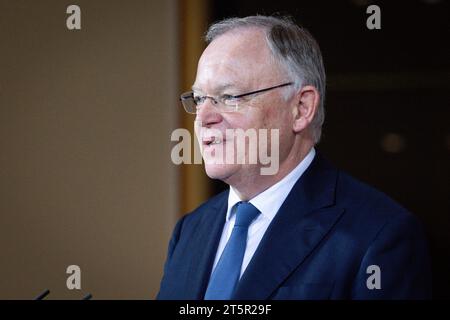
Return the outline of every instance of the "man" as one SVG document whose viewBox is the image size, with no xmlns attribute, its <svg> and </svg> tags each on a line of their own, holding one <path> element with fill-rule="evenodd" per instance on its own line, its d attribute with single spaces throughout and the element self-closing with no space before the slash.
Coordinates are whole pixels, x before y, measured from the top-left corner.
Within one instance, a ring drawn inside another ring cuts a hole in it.
<svg viewBox="0 0 450 320">
<path fill-rule="evenodd" d="M 227 151 L 236 149 L 235 140 L 228 138 L 224 131 L 231 129 L 277 130 L 279 137 L 277 145 L 279 168 L 275 174 L 261 174 L 262 162 L 204 162 L 208 177 L 223 180 L 231 188 L 211 199 L 178 222 L 172 236 L 158 299 L 421 299 L 430 297 L 430 270 L 428 254 L 421 227 L 414 217 L 388 197 L 333 167 L 315 151 L 314 146 L 319 141 L 324 115 L 325 72 L 319 47 L 310 34 L 286 18 L 259 16 L 224 20 L 211 26 L 206 37 L 209 44 L 200 58 L 193 92 L 181 95 L 186 111 L 196 113 L 197 135 L 205 155 L 212 147 L 223 146 Z"/>
</svg>

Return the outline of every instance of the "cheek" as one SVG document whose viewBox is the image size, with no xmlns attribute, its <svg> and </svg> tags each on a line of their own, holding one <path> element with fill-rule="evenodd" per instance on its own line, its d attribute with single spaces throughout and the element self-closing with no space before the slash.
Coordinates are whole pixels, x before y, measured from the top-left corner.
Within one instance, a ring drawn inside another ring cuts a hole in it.
<svg viewBox="0 0 450 320">
<path fill-rule="evenodd" d="M 281 131 L 285 131 L 287 127 L 291 124 L 292 117 L 289 113 L 282 109 L 286 105 L 279 105 L 276 107 L 267 108 L 267 109 L 262 120 L 263 127 L 271 129 L 279 129 L 281 134 Z"/>
<path fill-rule="evenodd" d="M 277 119 L 279 115 L 277 113 L 276 108 L 270 107 L 266 107 L 268 108 L 261 109 L 259 114 L 258 123 L 260 128 L 266 128 L 268 129 L 277 128 L 278 126 L 276 119 Z"/>
<path fill-rule="evenodd" d="M 279 140 L 280 156 L 284 155 L 286 150 L 289 150 L 293 142 L 294 135 L 293 126 L 293 116 L 287 105 L 280 103 L 277 107 L 268 109 L 264 118 L 264 127 L 270 129 L 279 129 Z"/>
<path fill-rule="evenodd" d="M 224 118 L 223 123 L 225 129 L 241 129 L 245 130 L 250 129 L 257 129 L 262 127 L 262 122 L 263 120 L 260 113 L 254 112 L 254 110 L 246 110 L 246 112 L 238 113 L 234 113 L 224 114 Z"/>
</svg>

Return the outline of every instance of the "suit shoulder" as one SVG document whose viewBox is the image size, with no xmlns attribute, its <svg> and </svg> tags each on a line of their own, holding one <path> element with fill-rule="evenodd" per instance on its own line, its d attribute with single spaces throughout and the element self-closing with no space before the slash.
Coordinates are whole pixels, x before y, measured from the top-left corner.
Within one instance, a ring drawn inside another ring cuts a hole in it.
<svg viewBox="0 0 450 320">
<path fill-rule="evenodd" d="M 376 243 L 384 247 L 395 246 L 402 244 L 415 244 L 419 247 L 426 243 L 426 234 L 422 223 L 420 219 L 384 193 L 371 186 L 364 183 L 344 172 L 339 172 L 338 175 L 336 193 L 336 205 L 345 210 L 339 224 L 339 230 L 345 230 L 345 234 L 350 237 L 350 241 L 357 241 L 358 247 L 362 250 L 367 250 L 372 245 Z"/>
<path fill-rule="evenodd" d="M 217 210 L 227 202 L 229 190 L 225 190 L 209 199 L 201 204 L 195 209 L 193 211 L 189 212 L 183 217 L 186 223 L 194 223 L 200 220 L 205 215 L 217 214 Z"/>
<path fill-rule="evenodd" d="M 337 204 L 346 208 L 353 215 L 357 215 L 369 222 L 377 224 L 384 224 L 390 221 L 399 220 L 417 220 L 417 218 L 401 205 L 383 192 L 353 177 L 347 173 L 339 170 L 339 177 L 337 183 L 336 194 Z"/>
</svg>

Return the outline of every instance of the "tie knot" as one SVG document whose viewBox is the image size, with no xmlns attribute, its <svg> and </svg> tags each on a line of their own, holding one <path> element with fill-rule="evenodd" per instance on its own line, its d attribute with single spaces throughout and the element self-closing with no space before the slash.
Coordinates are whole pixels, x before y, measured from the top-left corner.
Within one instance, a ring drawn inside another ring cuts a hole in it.
<svg viewBox="0 0 450 320">
<path fill-rule="evenodd" d="M 248 228 L 251 223 L 257 216 L 260 212 L 257 208 L 250 203 L 248 202 L 240 202 L 236 204 L 236 219 L 235 226 L 243 227 Z"/>
</svg>

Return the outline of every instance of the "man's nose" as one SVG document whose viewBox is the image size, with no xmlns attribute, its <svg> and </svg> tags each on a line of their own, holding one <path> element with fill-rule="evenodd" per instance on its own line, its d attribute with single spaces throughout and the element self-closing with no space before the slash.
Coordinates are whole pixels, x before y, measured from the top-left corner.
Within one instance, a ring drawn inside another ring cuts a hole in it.
<svg viewBox="0 0 450 320">
<path fill-rule="evenodd" d="M 219 123 L 222 119 L 222 117 L 216 106 L 217 102 L 212 98 L 208 97 L 197 109 L 197 113 L 196 120 L 201 122 L 204 126 L 210 126 L 216 123 Z"/>
</svg>

